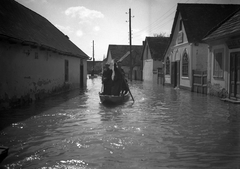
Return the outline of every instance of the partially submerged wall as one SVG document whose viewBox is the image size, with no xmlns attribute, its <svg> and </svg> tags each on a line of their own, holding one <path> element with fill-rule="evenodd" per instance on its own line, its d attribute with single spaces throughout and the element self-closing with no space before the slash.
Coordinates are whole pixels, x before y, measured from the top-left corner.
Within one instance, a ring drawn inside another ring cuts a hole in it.
<svg viewBox="0 0 240 169">
<path fill-rule="evenodd" d="M 41 99 L 54 94 L 65 91 L 70 89 L 79 88 L 80 84 L 80 65 L 81 59 L 76 57 L 72 57 L 64 55 L 48 50 L 43 50 L 36 47 L 24 46 L 20 44 L 16 44 L 6 43 L 4 41 L 0 41 L 0 109 L 5 108 L 14 107 L 37 100 Z M 87 63 L 83 60 L 84 64 Z M 84 79 L 86 78 L 84 74 Z M 86 85 L 86 82 L 83 83 Z"/>
</svg>

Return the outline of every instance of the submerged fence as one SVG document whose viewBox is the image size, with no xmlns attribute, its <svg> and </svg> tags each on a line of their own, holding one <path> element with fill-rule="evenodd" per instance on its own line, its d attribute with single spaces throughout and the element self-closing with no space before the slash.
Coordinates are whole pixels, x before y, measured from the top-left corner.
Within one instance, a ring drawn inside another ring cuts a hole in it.
<svg viewBox="0 0 240 169">
<path fill-rule="evenodd" d="M 203 94 L 207 94 L 207 71 L 202 71 L 192 70 L 192 92 L 203 93 Z"/>
</svg>

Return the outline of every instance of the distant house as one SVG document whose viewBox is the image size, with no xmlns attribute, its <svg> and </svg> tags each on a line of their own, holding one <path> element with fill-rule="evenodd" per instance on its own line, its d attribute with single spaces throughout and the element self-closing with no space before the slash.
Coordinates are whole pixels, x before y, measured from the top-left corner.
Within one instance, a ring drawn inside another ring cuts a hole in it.
<svg viewBox="0 0 240 169">
<path fill-rule="evenodd" d="M 240 100 L 240 9 L 237 12 L 230 16 L 220 24 L 210 31 L 208 35 L 203 39 L 209 44 L 208 67 L 208 93 L 213 95 L 217 95 L 222 97 L 226 97 L 233 100 Z"/>
<path fill-rule="evenodd" d="M 143 81 L 150 81 L 154 83 L 160 83 L 160 73 L 162 73 L 163 68 L 164 54 L 169 42 L 169 37 L 146 37 L 144 43 L 142 55 L 143 63 Z"/>
<path fill-rule="evenodd" d="M 3 107 L 12 107 L 43 98 L 47 96 L 67 90 L 78 88 L 86 86 L 87 72 L 87 59 L 90 59 L 85 53 L 69 40 L 69 38 L 60 31 L 51 23 L 43 17 L 13 0 L 1 0 L 0 3 L 0 71 L 0 109 Z"/>
<path fill-rule="evenodd" d="M 102 72 L 103 67 L 102 66 L 102 61 L 94 61 L 94 65 L 93 65 L 93 61 L 87 61 L 87 73 L 90 74 L 91 74 L 92 70 L 93 70 L 93 66 L 94 66 L 94 74 L 101 74 Z"/>
<path fill-rule="evenodd" d="M 239 8 L 239 5 L 212 4 L 197 4 L 199 3 L 192 4 L 186 3 L 188 4 L 178 4 L 171 32 L 170 41 L 167 51 L 165 55 L 165 83 L 170 84 L 174 87 L 178 87 L 187 89 L 191 90 L 192 86 L 192 70 L 203 71 L 207 71 L 208 53 L 208 44 L 202 41 L 202 40 L 207 33 Z"/>
<path fill-rule="evenodd" d="M 130 62 L 129 49 L 129 45 L 109 45 L 107 53 L 107 58 L 106 56 L 105 62 L 112 59 L 116 62 L 120 60 L 121 60 L 121 65 L 124 71 L 125 71 L 126 77 L 130 78 Z M 142 80 L 141 60 L 142 48 L 144 48 L 140 45 L 132 45 L 131 49 L 132 49 L 132 69 L 133 67 L 132 75 L 132 79 L 135 80 Z"/>
</svg>

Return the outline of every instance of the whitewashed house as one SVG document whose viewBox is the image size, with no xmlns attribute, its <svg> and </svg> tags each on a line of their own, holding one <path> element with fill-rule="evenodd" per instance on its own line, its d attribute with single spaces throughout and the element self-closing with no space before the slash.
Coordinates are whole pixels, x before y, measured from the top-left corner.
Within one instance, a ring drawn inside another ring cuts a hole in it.
<svg viewBox="0 0 240 169">
<path fill-rule="evenodd" d="M 238 101 L 240 104 L 240 9 L 231 15 L 225 20 L 220 24 L 212 30 L 209 33 L 204 39 L 209 45 L 208 66 L 208 93 L 212 95 L 216 95 L 220 97 L 224 97 L 228 100 L 233 101 Z"/>
<path fill-rule="evenodd" d="M 129 53 L 130 49 L 129 45 L 118 45 L 110 44 L 107 51 L 107 56 L 104 62 L 105 63 L 108 61 L 113 60 L 116 62 L 121 61 L 121 66 L 122 68 L 125 72 L 126 78 L 130 78 L 130 57 Z M 132 60 L 132 79 L 135 80 L 142 80 L 141 60 L 142 48 L 142 46 L 140 45 L 133 45 L 131 46 L 132 52 L 131 51 Z"/>
<path fill-rule="evenodd" d="M 148 81 L 156 84 L 158 83 L 159 85 L 160 81 L 160 73 L 162 73 L 163 69 L 164 54 L 169 42 L 169 37 L 146 37 L 144 42 L 143 49 L 142 57 L 143 63 L 143 81 Z"/>
<path fill-rule="evenodd" d="M 165 84 L 169 84 L 175 87 L 184 88 L 192 91 L 192 74 L 193 70 L 202 72 L 207 71 L 208 65 L 208 44 L 202 40 L 207 33 L 230 15 L 239 8 L 239 5 L 219 4 L 206 4 L 192 3 L 182 4 L 178 4 L 171 32 L 170 41 L 167 51 L 165 54 Z"/>
<path fill-rule="evenodd" d="M 86 86 L 87 72 L 87 60 L 89 57 L 73 43 L 69 39 L 69 38 L 60 31 L 51 23 L 45 18 L 36 13 L 13 0 L 1 0 L 0 3 L 0 80 L 0 109 L 18 106 L 64 91 L 84 87 Z"/>
</svg>

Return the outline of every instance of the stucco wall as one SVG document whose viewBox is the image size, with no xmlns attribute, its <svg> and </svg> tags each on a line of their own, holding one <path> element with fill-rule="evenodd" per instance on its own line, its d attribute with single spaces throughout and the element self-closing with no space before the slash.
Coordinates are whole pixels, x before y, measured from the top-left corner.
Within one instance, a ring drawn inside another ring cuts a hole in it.
<svg viewBox="0 0 240 169">
<path fill-rule="evenodd" d="M 228 84 L 230 79 L 229 68 L 229 60 L 230 54 L 228 48 L 225 44 L 221 44 L 221 43 L 212 46 L 210 51 L 209 56 L 210 63 L 208 64 L 209 68 L 208 79 L 208 92 L 211 96 L 212 95 L 218 96 L 220 92 L 221 93 L 223 89 L 227 91 L 229 94 L 230 87 L 229 89 L 229 84 Z M 224 71 L 224 75 L 223 79 L 218 79 L 213 77 L 214 61 L 214 51 L 217 49 L 223 49 L 224 51 L 224 65 L 223 67 Z"/>
<path fill-rule="evenodd" d="M 206 44 L 198 44 L 196 45 L 191 45 L 193 46 L 192 53 L 194 57 L 193 62 L 193 69 L 195 70 L 206 71 L 207 69 L 208 52 L 208 45 Z"/>
<path fill-rule="evenodd" d="M 33 48 L 29 46 L 23 46 L 19 44 L 14 44 L 4 43 L 4 41 L 0 41 L 0 64 L 1 62 L 0 71 L 0 105 L 3 104 L 6 106 L 13 106 L 27 102 L 43 98 L 49 95 L 63 91 L 80 87 L 80 59 L 78 58 L 65 56 L 54 52 L 45 50 L 41 50 L 38 48 Z M 69 78 L 68 82 L 65 82 L 65 60 L 68 60 L 69 64 Z M 86 75 L 84 75 L 84 84 L 86 87 Z M 86 60 L 84 63 L 85 73 L 86 71 Z"/>
<path fill-rule="evenodd" d="M 147 59 L 149 60 L 144 60 L 143 65 L 143 80 L 146 81 L 153 81 L 153 60 L 151 59 Z"/>
</svg>

